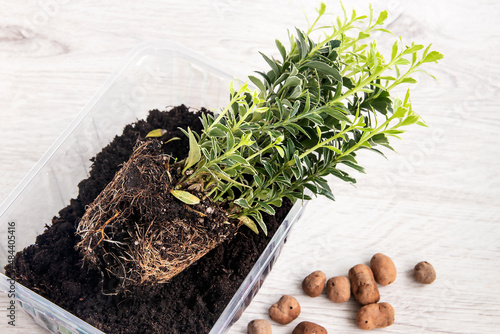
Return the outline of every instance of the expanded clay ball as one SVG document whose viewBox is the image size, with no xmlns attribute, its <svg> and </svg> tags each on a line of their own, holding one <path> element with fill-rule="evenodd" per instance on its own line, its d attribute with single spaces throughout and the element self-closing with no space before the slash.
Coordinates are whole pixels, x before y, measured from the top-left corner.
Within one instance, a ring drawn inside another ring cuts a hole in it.
<svg viewBox="0 0 500 334">
<path fill-rule="evenodd" d="M 422 261 L 417 264 L 414 269 L 414 276 L 417 281 L 423 284 L 430 284 L 434 282 L 436 278 L 436 272 L 434 268 L 431 264 L 426 261 Z"/>
<path fill-rule="evenodd" d="M 395 319 L 395 315 L 394 308 L 390 304 L 386 303 L 375 303 L 373 304 L 369 304 L 362 307 L 358 310 L 356 317 L 356 324 L 358 328 L 366 330 L 377 328 L 381 328 L 389 326 L 393 324 Z"/>
<path fill-rule="evenodd" d="M 292 332 L 292 334 L 327 334 L 327 330 L 323 327 L 317 324 L 311 322 L 305 321 L 300 323 L 299 323 Z"/>
<path fill-rule="evenodd" d="M 352 292 L 355 298 L 361 305 L 365 305 L 369 304 L 376 303 L 380 300 L 380 296 L 378 288 L 374 278 L 372 270 L 366 265 L 362 264 L 358 264 L 350 269 L 348 274 L 351 286 Z"/>
<path fill-rule="evenodd" d="M 307 295 L 311 297 L 315 297 L 319 296 L 322 292 L 325 286 L 326 279 L 326 275 L 321 271 L 314 271 L 304 279 L 302 283 L 302 287 L 304 291 Z"/>
<path fill-rule="evenodd" d="M 351 286 L 348 277 L 344 276 L 337 276 L 329 279 L 326 285 L 326 289 L 327 295 L 330 300 L 335 303 L 342 303 L 346 302 L 350 299 L 351 291 Z"/>
<path fill-rule="evenodd" d="M 272 328 L 270 322 L 266 320 L 262 319 L 255 319 L 257 320 L 253 320 L 248 324 L 247 329 L 247 333 L 250 334 L 272 334 Z"/>
<path fill-rule="evenodd" d="M 384 286 L 388 285 L 392 283 L 396 280 L 397 272 L 396 268 L 391 258 L 381 253 L 376 253 L 372 258 L 370 262 L 370 266 L 372 270 L 375 279 L 377 283 Z"/>
<path fill-rule="evenodd" d="M 301 310 L 300 305 L 296 299 L 292 296 L 288 295 L 283 295 L 278 302 L 272 305 L 269 310 L 269 314 L 271 319 L 281 324 L 285 325 L 291 322 L 297 318 L 300 314 Z"/>
</svg>

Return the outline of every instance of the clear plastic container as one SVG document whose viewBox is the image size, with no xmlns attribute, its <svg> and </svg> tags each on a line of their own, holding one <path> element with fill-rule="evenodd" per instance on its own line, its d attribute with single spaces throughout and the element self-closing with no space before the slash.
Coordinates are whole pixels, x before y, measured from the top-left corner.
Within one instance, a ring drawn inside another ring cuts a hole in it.
<svg viewBox="0 0 500 334">
<path fill-rule="evenodd" d="M 219 65 L 178 44 L 166 41 L 157 41 L 144 44 L 131 51 L 122 63 L 22 181 L 0 206 L 0 263 L 2 270 L 7 263 L 8 222 L 15 222 L 16 252 L 35 242 L 36 236 L 42 233 L 45 226 L 57 212 L 68 204 L 70 199 L 77 196 L 77 184 L 87 177 L 91 163 L 89 159 L 94 156 L 118 134 L 122 132 L 125 125 L 146 117 L 149 110 L 184 104 L 196 108 L 206 107 L 216 111 L 227 104 L 229 81 L 234 78 Z M 303 203 L 297 203 L 292 209 L 212 329 L 210 333 L 224 333 L 241 315 L 259 289 L 278 256 L 292 226 L 299 217 L 304 207 Z M 16 284 L 16 297 L 18 304 L 40 325 L 53 333 L 102 333 L 90 325 L 20 284 Z M 6 276 L 0 273 L 0 290 L 7 292 L 10 285 Z"/>
</svg>

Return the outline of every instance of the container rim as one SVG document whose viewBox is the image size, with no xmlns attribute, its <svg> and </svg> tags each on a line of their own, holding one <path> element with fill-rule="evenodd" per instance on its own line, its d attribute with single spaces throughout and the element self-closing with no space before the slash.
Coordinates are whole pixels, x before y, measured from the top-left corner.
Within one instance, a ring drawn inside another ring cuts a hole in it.
<svg viewBox="0 0 500 334">
<path fill-rule="evenodd" d="M 77 328 L 73 328 L 84 332 L 82 333 L 105 334 L 103 332 L 59 306 L 19 283 L 15 281 L 15 288 L 16 300 L 21 303 L 26 303 L 39 311 L 46 309 L 46 305 L 50 305 L 50 313 L 56 315 L 58 319 L 63 319 Z M 0 291 L 4 290 L 8 292 L 10 278 L 2 273 L 0 273 Z M 28 294 L 31 298 L 28 302 L 24 300 Z"/>
<path fill-rule="evenodd" d="M 241 306 L 246 309 L 245 300 L 252 291 L 262 277 L 264 271 L 268 269 L 274 257 L 281 251 L 281 247 L 285 242 L 288 235 L 295 222 L 299 219 L 309 201 L 305 200 L 301 200 L 294 204 L 269 242 L 250 271 L 242 282 L 230 301 L 226 306 L 224 310 L 208 334 L 218 334 L 227 331 L 234 322 L 234 318 Z M 310 190 L 305 193 L 310 196 Z"/>
</svg>

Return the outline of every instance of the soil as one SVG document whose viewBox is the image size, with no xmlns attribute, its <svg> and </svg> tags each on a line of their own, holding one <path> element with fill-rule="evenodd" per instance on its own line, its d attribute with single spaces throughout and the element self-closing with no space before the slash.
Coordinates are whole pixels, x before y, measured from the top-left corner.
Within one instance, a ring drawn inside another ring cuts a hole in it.
<svg viewBox="0 0 500 334">
<path fill-rule="evenodd" d="M 203 109 L 192 113 L 183 105 L 166 111 L 152 110 L 146 121 L 138 121 L 125 127 L 123 134 L 118 136 L 93 159 L 93 164 L 88 178 L 79 183 L 79 197 L 71 200 L 69 205 L 61 210 L 42 234 L 38 236 L 35 243 L 17 254 L 13 266 L 6 266 L 7 275 L 87 322 L 107 333 L 208 333 L 252 267 L 291 207 L 291 202 L 284 202 L 281 208 L 277 208 L 275 216 L 264 216 L 269 232 L 267 237 L 255 234 L 246 228 L 240 228 L 234 238 L 223 243 L 166 283 L 133 286 L 115 295 L 106 295 L 101 292 L 103 288 L 100 271 L 83 266 L 82 256 L 74 246 L 81 240 L 74 232 L 86 209 L 113 178 L 116 173 L 131 154 L 138 138 L 157 128 L 166 129 L 169 136 L 176 136 L 182 139 L 164 145 L 165 152 L 181 159 L 187 156 L 189 148 L 188 140 L 178 128 L 190 128 L 194 131 L 201 132 L 200 113 L 208 111 Z"/>
</svg>

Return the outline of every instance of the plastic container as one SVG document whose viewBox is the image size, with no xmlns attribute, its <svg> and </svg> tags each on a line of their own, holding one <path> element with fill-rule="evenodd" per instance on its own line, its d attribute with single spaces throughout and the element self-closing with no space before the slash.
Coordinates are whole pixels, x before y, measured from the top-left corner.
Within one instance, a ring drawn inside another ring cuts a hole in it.
<svg viewBox="0 0 500 334">
<path fill-rule="evenodd" d="M 91 163 L 89 159 L 97 154 L 116 134 L 121 133 L 125 125 L 146 117 L 148 110 L 183 104 L 196 108 L 206 107 L 216 110 L 226 105 L 228 97 L 228 83 L 234 78 L 217 64 L 180 45 L 166 41 L 145 43 L 131 51 L 117 69 L 22 181 L 0 206 L 0 263 L 2 272 L 8 260 L 8 222 L 15 222 L 16 252 L 35 242 L 36 236 L 43 232 L 44 227 L 59 210 L 66 206 L 70 199 L 77 196 L 77 184 L 87 177 Z M 224 333 L 241 315 L 259 289 L 278 256 L 292 226 L 302 212 L 304 203 L 297 203 L 292 209 L 212 329 L 210 333 Z M 102 333 L 90 325 L 20 284 L 16 284 L 16 301 L 40 325 L 53 333 Z M 0 290 L 8 293 L 10 284 L 5 274 L 0 274 Z"/>
</svg>

